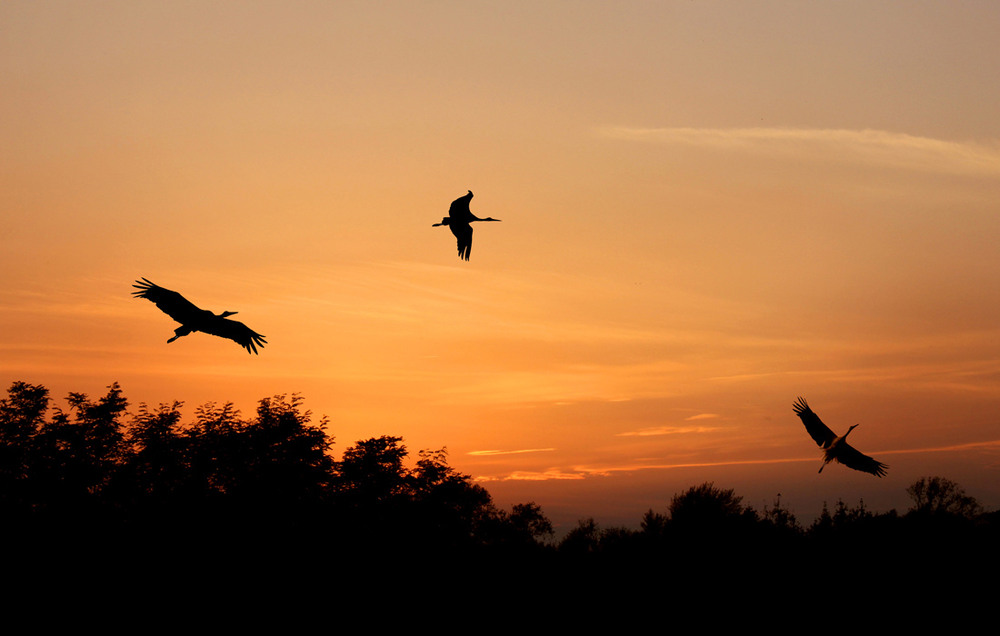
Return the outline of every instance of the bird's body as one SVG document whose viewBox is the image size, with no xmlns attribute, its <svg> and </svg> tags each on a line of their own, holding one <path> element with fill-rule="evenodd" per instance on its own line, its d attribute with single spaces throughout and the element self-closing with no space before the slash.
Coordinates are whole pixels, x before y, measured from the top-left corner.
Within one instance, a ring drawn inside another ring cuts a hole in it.
<svg viewBox="0 0 1000 636">
<path fill-rule="evenodd" d="M 803 398 L 799 397 L 793 405 L 793 410 L 803 422 L 807 431 L 822 450 L 824 463 L 819 470 L 820 474 L 826 464 L 832 461 L 836 461 L 855 470 L 872 474 L 878 477 L 885 476 L 888 466 L 862 453 L 851 446 L 845 439 L 858 424 L 852 425 L 844 436 L 838 436 L 829 429 L 811 409 Z"/>
<path fill-rule="evenodd" d="M 471 253 L 472 236 L 473 232 L 471 223 L 476 221 L 491 222 L 500 220 L 489 217 L 485 218 L 480 218 L 473 215 L 470 209 L 470 204 L 473 194 L 470 189 L 466 195 L 453 201 L 449 210 L 449 216 L 442 219 L 442 222 L 432 225 L 435 227 L 444 225 L 449 227 L 457 240 L 458 251 L 459 257 L 468 260 Z"/>
<path fill-rule="evenodd" d="M 226 311 L 216 316 L 211 311 L 200 309 L 177 292 L 160 287 L 144 278 L 132 286 L 139 290 L 132 293 L 135 297 L 149 299 L 162 311 L 182 325 L 175 329 L 175 335 L 166 342 L 170 343 L 181 337 L 197 331 L 233 340 L 242 346 L 250 353 L 257 354 L 257 346 L 263 347 L 266 342 L 265 337 L 253 331 L 242 323 L 226 318 L 238 312 Z"/>
</svg>

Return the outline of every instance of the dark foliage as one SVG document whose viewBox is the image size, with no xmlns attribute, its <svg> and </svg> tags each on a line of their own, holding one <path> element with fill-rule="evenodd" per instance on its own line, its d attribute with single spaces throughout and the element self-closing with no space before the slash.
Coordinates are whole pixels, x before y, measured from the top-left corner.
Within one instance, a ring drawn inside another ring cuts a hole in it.
<svg viewBox="0 0 1000 636">
<path fill-rule="evenodd" d="M 325 419 L 315 424 L 298 396 L 261 399 L 254 416 L 244 419 L 232 404 L 199 406 L 193 422 L 184 422 L 178 402 L 131 412 L 117 383 L 96 401 L 75 392 L 68 396 L 68 411 L 51 407 L 47 389 L 15 381 L 0 404 L 0 538 L 12 547 L 7 563 L 11 577 L 21 570 L 40 575 L 56 567 L 90 573 L 97 568 L 124 581 L 171 575 L 230 581 L 286 581 L 316 571 L 341 581 L 355 581 L 367 571 L 384 583 L 410 565 L 428 577 L 453 565 L 539 577 L 557 572 L 569 589 L 581 589 L 597 577 L 618 581 L 651 571 L 671 574 L 661 584 L 676 593 L 725 585 L 744 591 L 768 589 L 764 583 L 795 594 L 795 581 L 820 577 L 824 580 L 926 580 L 927 571 L 955 580 L 972 569 L 996 566 L 1000 521 L 949 479 L 927 476 L 907 489 L 915 504 L 907 513 L 872 513 L 862 502 L 852 507 L 840 500 L 806 528 L 781 503 L 780 496 L 760 513 L 744 503 L 736 491 L 705 483 L 675 495 L 665 511 L 647 510 L 638 529 L 600 526 L 589 518 L 552 544 L 553 526 L 535 503 L 517 504 L 509 512 L 496 507 L 487 491 L 448 464 L 446 449 L 420 451 L 413 466 L 401 437 L 385 436 L 359 441 L 334 458 Z"/>
<path fill-rule="evenodd" d="M 314 425 L 299 396 L 261 399 L 253 417 L 244 419 L 232 404 L 199 406 L 194 422 L 183 423 L 180 403 L 164 404 L 152 409 L 143 404 L 132 414 L 118 384 L 110 386 L 106 395 L 94 402 L 83 394 L 69 394 L 69 412 L 51 408 L 47 389 L 16 381 L 0 404 L 0 535 L 10 544 L 23 546 L 19 554 L 36 570 L 39 558 L 69 563 L 75 558 L 99 558 L 104 562 L 157 564 L 161 567 L 234 567 L 252 563 L 258 572 L 299 564 L 329 565 L 344 557 L 402 555 L 488 554 L 492 551 L 541 547 L 552 526 L 534 503 L 516 505 L 509 513 L 496 507 L 487 491 L 448 465 L 446 450 L 421 451 L 414 467 L 407 467 L 408 452 L 399 437 L 385 436 L 356 442 L 335 462 L 325 419 Z"/>
<path fill-rule="evenodd" d="M 832 512 L 825 505 L 822 514 L 808 529 L 801 526 L 791 512 L 781 506 L 780 496 L 761 513 L 745 506 L 732 489 L 721 489 L 708 482 L 674 496 L 665 514 L 649 509 L 642 518 L 639 529 L 615 528 L 602 529 L 592 518 L 584 519 L 558 543 L 558 553 L 571 560 L 587 559 L 592 565 L 626 567 L 631 574 L 651 570 L 670 572 L 688 585 L 731 586 L 749 595 L 774 585 L 793 597 L 803 595 L 821 580 L 824 586 L 892 581 L 906 586 L 935 581 L 970 582 L 969 573 L 996 568 L 1000 554 L 1000 519 L 996 513 L 981 513 L 978 503 L 956 485 L 942 478 L 924 478 L 907 491 L 925 493 L 905 515 L 896 512 L 874 513 L 861 502 L 852 507 L 839 500 Z M 929 498 L 936 513 L 927 513 L 928 491 L 938 494 Z M 817 581 L 806 587 L 796 586 L 794 581 Z"/>
<path fill-rule="evenodd" d="M 914 505 L 912 512 L 919 515 L 939 515 L 958 517 L 972 520 L 983 511 L 976 500 L 972 497 L 967 495 L 962 487 L 948 479 L 940 477 L 923 477 L 907 489 L 907 493 L 912 497 Z"/>
</svg>

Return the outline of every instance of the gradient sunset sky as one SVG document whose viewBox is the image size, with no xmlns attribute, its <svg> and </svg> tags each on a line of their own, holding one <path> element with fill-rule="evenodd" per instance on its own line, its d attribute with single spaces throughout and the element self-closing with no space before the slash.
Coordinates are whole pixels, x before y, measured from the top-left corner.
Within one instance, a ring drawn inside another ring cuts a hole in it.
<svg viewBox="0 0 1000 636">
<path fill-rule="evenodd" d="M 905 488 L 926 474 L 949 477 L 990 508 L 1000 505 L 1000 3 L 990 1 L 334 2 L 57 2 L 7 0 L 0 5 L 0 381 L 45 384 L 61 406 L 70 390 L 100 396 L 117 380 L 134 406 L 181 400 L 188 420 L 202 403 L 232 401 L 248 416 L 262 397 L 299 392 L 316 417 L 328 415 L 337 455 L 357 440 L 385 434 L 402 436 L 410 450 L 447 447 L 452 466 L 481 480 L 501 505 L 533 500 L 564 530 L 589 515 L 603 525 L 636 525 L 647 508 L 664 511 L 674 493 L 706 481 L 735 490 L 758 509 L 780 500 L 806 523 L 839 499 L 878 510 L 908 507 Z M 149 302 L 130 297 L 132 281 L 142 275 L 212 311 L 230 310 L 269 341 L 258 357 L 223 339 L 197 333 L 166 345 L 176 324 Z M 883 480 L 832 465 L 819 476 L 820 454 L 791 408 L 800 394 L 838 434 L 857 422 L 851 443 L 891 466 Z M 470 262 L 460 261 L 448 228 L 430 227 L 470 188 L 474 213 L 504 221 L 477 225 Z"/>
</svg>

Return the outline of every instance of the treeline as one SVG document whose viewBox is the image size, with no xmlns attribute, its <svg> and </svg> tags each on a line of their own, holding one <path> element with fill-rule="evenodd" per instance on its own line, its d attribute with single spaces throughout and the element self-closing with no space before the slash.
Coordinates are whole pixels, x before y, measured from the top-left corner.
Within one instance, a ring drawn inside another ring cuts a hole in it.
<svg viewBox="0 0 1000 636">
<path fill-rule="evenodd" d="M 760 511 L 744 505 L 736 492 L 706 483 L 675 495 L 667 510 L 646 512 L 637 528 L 603 528 L 588 518 L 557 541 L 544 512 L 531 501 L 505 510 L 495 506 L 488 491 L 448 465 L 446 450 L 419 451 L 411 468 L 402 438 L 385 436 L 359 441 L 335 458 L 325 419 L 316 424 L 298 396 L 262 399 L 252 417 L 245 418 L 230 404 L 200 406 L 191 422 L 182 422 L 181 403 L 138 407 L 132 414 L 117 383 L 96 401 L 76 392 L 68 396 L 68 411 L 52 404 L 46 387 L 15 381 L 0 404 L 0 532 L 7 545 L 21 546 L 23 558 L 74 558 L 90 555 L 196 562 L 207 560 L 331 563 L 346 554 L 495 556 L 547 564 L 631 564 L 640 569 L 654 564 L 691 569 L 813 563 L 862 558 L 873 562 L 906 561 L 914 554 L 944 563 L 995 554 L 1000 536 L 999 514 L 986 511 L 957 484 L 941 477 L 922 478 L 907 489 L 914 503 L 906 513 L 877 513 L 839 501 L 806 527 L 778 501 Z"/>
<path fill-rule="evenodd" d="M 704 483 L 674 496 L 664 514 L 650 509 L 642 517 L 639 530 L 622 527 L 601 528 L 593 519 L 581 520 L 558 545 L 560 551 L 602 558 L 627 559 L 670 555 L 677 562 L 720 561 L 735 553 L 743 559 L 758 557 L 765 561 L 788 562 L 802 557 L 826 560 L 833 566 L 838 558 L 845 559 L 843 566 L 864 557 L 875 563 L 910 561 L 917 556 L 925 566 L 931 562 L 946 563 L 957 558 L 996 556 L 1000 546 L 1000 512 L 988 512 L 956 482 L 938 476 L 921 478 L 906 489 L 913 503 L 906 513 L 869 511 L 862 500 L 854 507 L 839 499 L 832 510 L 825 503 L 821 515 L 809 525 L 801 525 L 793 513 L 781 505 L 780 497 L 760 511 L 745 505 L 733 489 L 718 488 L 712 483 Z"/>
<path fill-rule="evenodd" d="M 489 547 L 525 550 L 538 546 L 553 530 L 538 506 L 530 502 L 501 511 L 486 490 L 448 465 L 446 450 L 420 451 L 414 467 L 406 467 L 408 451 L 399 437 L 384 436 L 357 442 L 335 460 L 330 452 L 334 440 L 326 431 L 327 421 L 313 423 L 299 396 L 261 399 L 252 418 L 244 418 L 231 404 L 199 406 L 193 422 L 182 423 L 179 401 L 152 409 L 142 403 L 133 415 L 117 383 L 96 401 L 76 392 L 68 396 L 69 411 L 51 406 L 47 388 L 15 381 L 0 404 L 0 515 L 3 532 L 79 546 L 105 543 L 139 549 L 198 550 L 215 553 L 247 548 L 257 551 L 315 549 L 320 538 L 331 546 L 372 547 L 394 551 L 436 548 L 459 550 Z"/>
</svg>

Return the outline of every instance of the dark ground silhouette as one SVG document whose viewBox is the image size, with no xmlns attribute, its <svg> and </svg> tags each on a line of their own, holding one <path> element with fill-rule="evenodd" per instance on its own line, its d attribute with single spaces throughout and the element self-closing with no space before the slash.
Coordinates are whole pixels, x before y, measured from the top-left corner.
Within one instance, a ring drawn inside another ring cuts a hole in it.
<svg viewBox="0 0 1000 636">
<path fill-rule="evenodd" d="M 915 505 L 905 513 L 877 513 L 839 501 L 806 528 L 779 501 L 759 511 L 745 505 L 735 491 L 706 483 L 675 495 L 666 511 L 647 510 L 638 528 L 601 528 L 591 519 L 583 520 L 560 541 L 553 541 L 552 525 L 538 506 L 529 502 L 504 510 L 495 506 L 488 491 L 448 465 L 446 450 L 421 451 L 407 468 L 408 451 L 400 437 L 384 436 L 356 442 L 335 459 L 326 419 L 314 424 L 298 396 L 262 399 L 253 415 L 245 418 L 230 404 L 199 406 L 192 422 L 183 423 L 179 402 L 130 411 L 117 383 L 96 401 L 76 392 L 68 396 L 69 411 L 51 406 L 47 388 L 15 381 L 0 404 L 0 537 L 7 546 L 7 572 L 102 571 L 108 576 L 145 577 L 183 572 L 185 577 L 264 577 L 269 581 L 296 580 L 308 571 L 334 572 L 363 563 L 366 572 L 392 577 L 410 567 L 428 576 L 452 566 L 480 564 L 478 571 L 555 575 L 569 585 L 599 584 L 652 571 L 670 575 L 658 585 L 750 585 L 749 578 L 784 586 L 797 577 L 845 582 L 926 579 L 930 574 L 965 581 L 972 571 L 995 568 L 1000 535 L 1000 515 L 985 511 L 955 483 L 940 477 L 922 478 L 908 489 Z"/>
</svg>

